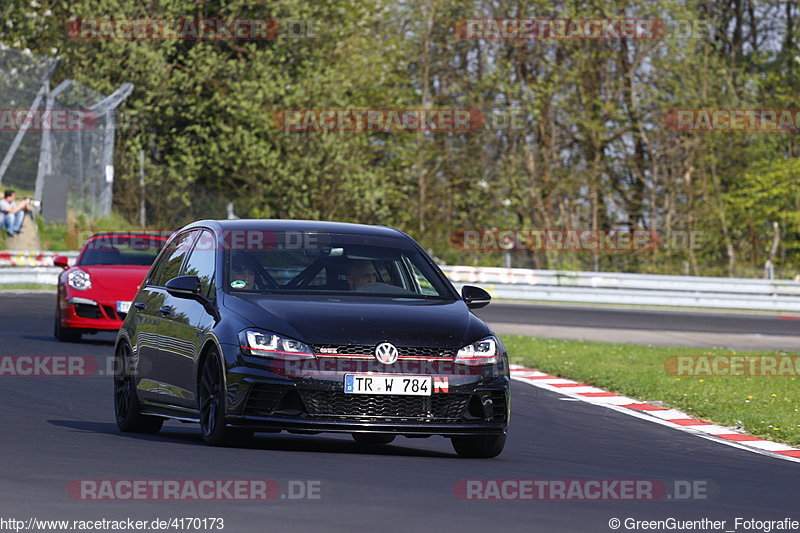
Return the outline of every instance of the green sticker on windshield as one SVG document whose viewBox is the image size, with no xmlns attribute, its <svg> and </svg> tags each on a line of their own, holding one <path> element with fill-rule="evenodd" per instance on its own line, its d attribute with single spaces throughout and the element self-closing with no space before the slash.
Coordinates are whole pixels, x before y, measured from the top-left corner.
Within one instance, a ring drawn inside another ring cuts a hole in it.
<svg viewBox="0 0 800 533">
<path fill-rule="evenodd" d="M 247 283 L 248 282 L 240 280 L 236 280 L 231 282 L 231 287 L 235 289 L 240 289 L 246 287 Z"/>
</svg>

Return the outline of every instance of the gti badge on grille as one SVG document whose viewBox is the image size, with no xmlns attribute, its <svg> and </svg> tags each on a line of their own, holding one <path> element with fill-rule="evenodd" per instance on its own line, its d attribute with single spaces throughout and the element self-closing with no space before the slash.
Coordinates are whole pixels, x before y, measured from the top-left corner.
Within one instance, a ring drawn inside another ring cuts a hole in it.
<svg viewBox="0 0 800 533">
<path fill-rule="evenodd" d="M 389 365 L 394 363 L 397 361 L 399 354 L 398 349 L 391 343 L 386 342 L 378 345 L 375 350 L 375 357 L 380 363 Z"/>
</svg>

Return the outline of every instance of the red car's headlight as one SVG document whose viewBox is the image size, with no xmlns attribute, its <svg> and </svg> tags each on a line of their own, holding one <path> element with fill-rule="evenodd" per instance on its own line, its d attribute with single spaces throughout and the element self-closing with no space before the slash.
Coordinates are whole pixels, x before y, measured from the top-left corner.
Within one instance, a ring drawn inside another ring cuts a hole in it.
<svg viewBox="0 0 800 533">
<path fill-rule="evenodd" d="M 69 286 L 77 290 L 86 290 L 91 288 L 92 286 L 91 276 L 87 272 L 80 270 L 76 270 L 68 273 L 68 282 Z"/>
</svg>

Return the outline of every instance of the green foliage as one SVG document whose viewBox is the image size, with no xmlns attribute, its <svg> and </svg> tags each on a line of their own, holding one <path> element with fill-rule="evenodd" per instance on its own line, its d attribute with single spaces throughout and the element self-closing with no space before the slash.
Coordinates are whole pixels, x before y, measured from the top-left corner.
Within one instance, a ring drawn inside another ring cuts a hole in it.
<svg viewBox="0 0 800 533">
<path fill-rule="evenodd" d="M 66 223 L 53 223 L 47 222 L 41 217 L 36 218 L 40 243 L 43 250 L 61 251 L 66 250 L 77 250 L 81 248 L 86 237 L 93 233 L 108 231 L 129 231 L 145 229 L 129 222 L 117 212 L 108 217 L 90 220 L 83 214 L 77 214 L 69 212 Z"/>
<path fill-rule="evenodd" d="M 774 260 L 778 274 L 791 278 L 800 271 L 797 192 L 798 144 L 793 132 L 681 132 L 665 127 L 665 117 L 671 109 L 797 109 L 799 7 L 742 0 L 748 9 L 734 9 L 737 0 L 692 5 L 678 0 L 547 1 L 500 2 L 441 0 L 402 2 L 339 0 L 320 2 L 248 0 L 5 0 L 1 5 L 0 42 L 64 60 L 53 82 L 70 77 L 106 94 L 127 81 L 136 86 L 121 112 L 135 119 L 117 133 L 115 209 L 130 221 L 139 219 L 139 151 L 144 149 L 149 227 L 173 228 L 198 218 L 224 218 L 226 202 L 233 201 L 240 217 L 325 219 L 391 225 L 408 232 L 447 263 L 503 265 L 502 252 L 463 253 L 451 244 L 452 231 L 483 228 L 578 229 L 646 228 L 664 233 L 683 231 L 704 232 L 701 248 L 663 248 L 649 253 L 513 252 L 511 265 L 525 267 L 758 276 L 770 254 L 774 221 L 780 225 L 780 243 Z M 459 19 L 623 17 L 708 21 L 708 33 L 692 38 L 649 40 L 461 40 L 454 30 Z M 279 37 L 271 40 L 78 40 L 68 37 L 65 24 L 72 18 L 272 18 L 282 22 L 309 21 L 314 38 Z M 273 121 L 276 111 L 296 109 L 415 109 L 426 108 L 479 109 L 487 117 L 502 111 L 520 119 L 513 125 L 492 125 L 470 132 L 284 132 Z"/>
</svg>

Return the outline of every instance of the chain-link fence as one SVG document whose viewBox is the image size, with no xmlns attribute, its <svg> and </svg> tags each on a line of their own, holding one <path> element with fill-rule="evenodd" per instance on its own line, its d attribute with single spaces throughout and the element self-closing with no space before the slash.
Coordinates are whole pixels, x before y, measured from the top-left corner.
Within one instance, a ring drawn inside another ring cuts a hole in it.
<svg viewBox="0 0 800 533">
<path fill-rule="evenodd" d="M 34 191 L 41 146 L 41 130 L 35 128 L 21 129 L 17 111 L 29 109 L 35 113 L 41 113 L 45 105 L 47 83 L 58 63 L 55 59 L 45 58 L 10 48 L 0 43 L 0 109 L 3 119 L 0 123 L 0 183 L 6 188 L 15 188 Z"/>
<path fill-rule="evenodd" d="M 41 57 L 0 44 L 0 182 L 3 188 L 16 188 L 34 192 L 35 199 L 42 201 L 43 216 L 52 220 L 64 219 L 67 208 L 86 214 L 93 218 L 110 214 L 113 196 L 113 157 L 115 126 L 115 109 L 130 93 L 133 87 L 126 83 L 108 97 L 72 80 L 66 80 L 51 90 L 50 79 L 58 64 L 58 59 Z"/>
</svg>

